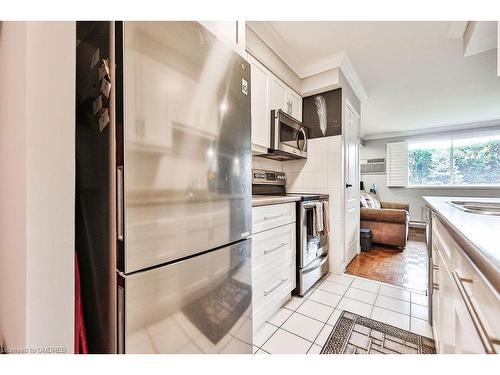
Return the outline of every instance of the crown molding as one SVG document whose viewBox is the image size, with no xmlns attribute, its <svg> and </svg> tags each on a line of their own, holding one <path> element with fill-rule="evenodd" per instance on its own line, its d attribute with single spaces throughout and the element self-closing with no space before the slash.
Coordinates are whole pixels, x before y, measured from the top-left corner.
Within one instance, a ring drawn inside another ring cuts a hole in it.
<svg viewBox="0 0 500 375">
<path fill-rule="evenodd" d="M 368 98 L 368 96 L 349 58 L 346 52 L 344 52 L 344 55 L 341 61 L 340 68 L 350 85 L 353 90 L 358 97 L 361 103 Z"/>
<path fill-rule="evenodd" d="M 351 62 L 346 51 L 341 51 L 326 57 L 317 62 L 307 65 L 303 64 L 297 56 L 292 51 L 288 44 L 283 38 L 273 27 L 268 21 L 259 21 L 257 22 L 247 22 L 247 24 L 262 41 L 269 46 L 278 57 L 287 65 L 302 79 L 334 69 L 339 68 L 342 72 L 360 101 L 364 101 L 368 96 Z"/>
<path fill-rule="evenodd" d="M 270 47 L 273 52 L 301 78 L 303 74 L 303 68 L 301 63 L 293 53 L 291 53 L 291 49 L 286 42 L 276 30 L 272 26 L 268 21 L 257 21 L 255 22 L 247 22 L 247 26 L 266 44 Z"/>
<path fill-rule="evenodd" d="M 451 21 L 450 24 L 448 32 L 448 38 L 455 39 L 462 39 L 466 30 L 468 25 L 468 21 Z"/>
</svg>

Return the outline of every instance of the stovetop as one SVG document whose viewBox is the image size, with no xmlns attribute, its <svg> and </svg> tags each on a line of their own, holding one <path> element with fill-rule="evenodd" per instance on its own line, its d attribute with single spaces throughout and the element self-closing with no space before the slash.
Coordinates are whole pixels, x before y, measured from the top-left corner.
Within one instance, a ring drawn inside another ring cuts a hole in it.
<svg viewBox="0 0 500 375">
<path fill-rule="evenodd" d="M 327 200 L 330 198 L 327 194 L 317 193 L 286 193 L 286 175 L 284 172 L 270 171 L 272 170 L 252 169 L 252 195 L 260 195 L 281 197 L 285 196 L 294 197 L 300 197 L 302 201 Z"/>
</svg>

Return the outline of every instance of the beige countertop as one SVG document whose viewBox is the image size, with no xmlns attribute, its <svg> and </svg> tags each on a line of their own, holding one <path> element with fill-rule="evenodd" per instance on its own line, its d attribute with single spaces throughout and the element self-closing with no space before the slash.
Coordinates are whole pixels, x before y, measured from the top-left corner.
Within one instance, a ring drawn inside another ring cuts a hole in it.
<svg viewBox="0 0 500 375">
<path fill-rule="evenodd" d="M 500 198 L 438 197 L 425 196 L 423 197 L 427 204 L 453 233 L 451 233 L 454 238 L 463 250 L 491 284 L 495 287 L 497 291 L 500 291 L 500 216 L 487 215 L 465 212 L 449 204 L 450 201 L 496 202 L 500 203 Z"/>
<path fill-rule="evenodd" d="M 253 195 L 252 198 L 252 206 L 254 207 L 259 206 L 279 204 L 300 201 L 301 197 L 299 196 L 275 196 L 257 195 Z"/>
</svg>

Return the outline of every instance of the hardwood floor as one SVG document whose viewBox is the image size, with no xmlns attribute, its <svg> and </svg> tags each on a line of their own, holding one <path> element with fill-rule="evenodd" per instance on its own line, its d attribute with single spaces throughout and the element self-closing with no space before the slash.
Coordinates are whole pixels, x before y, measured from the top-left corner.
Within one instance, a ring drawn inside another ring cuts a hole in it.
<svg viewBox="0 0 500 375">
<path fill-rule="evenodd" d="M 353 259 L 346 269 L 347 274 L 358 276 L 420 291 L 427 291 L 428 277 L 427 266 L 427 250 L 425 242 L 412 240 L 409 240 L 404 251 L 400 252 L 398 249 L 388 246 L 374 244 L 374 247 L 368 252 L 362 252 Z"/>
</svg>

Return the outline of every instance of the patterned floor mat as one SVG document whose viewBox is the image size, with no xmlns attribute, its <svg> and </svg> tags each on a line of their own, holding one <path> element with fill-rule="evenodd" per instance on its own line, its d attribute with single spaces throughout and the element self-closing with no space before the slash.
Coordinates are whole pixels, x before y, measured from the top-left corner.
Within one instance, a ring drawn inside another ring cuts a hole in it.
<svg viewBox="0 0 500 375">
<path fill-rule="evenodd" d="M 320 354 L 435 354 L 435 348 L 433 340 L 405 330 L 346 311 L 343 311 L 330 335 L 322 349 Z"/>
</svg>

